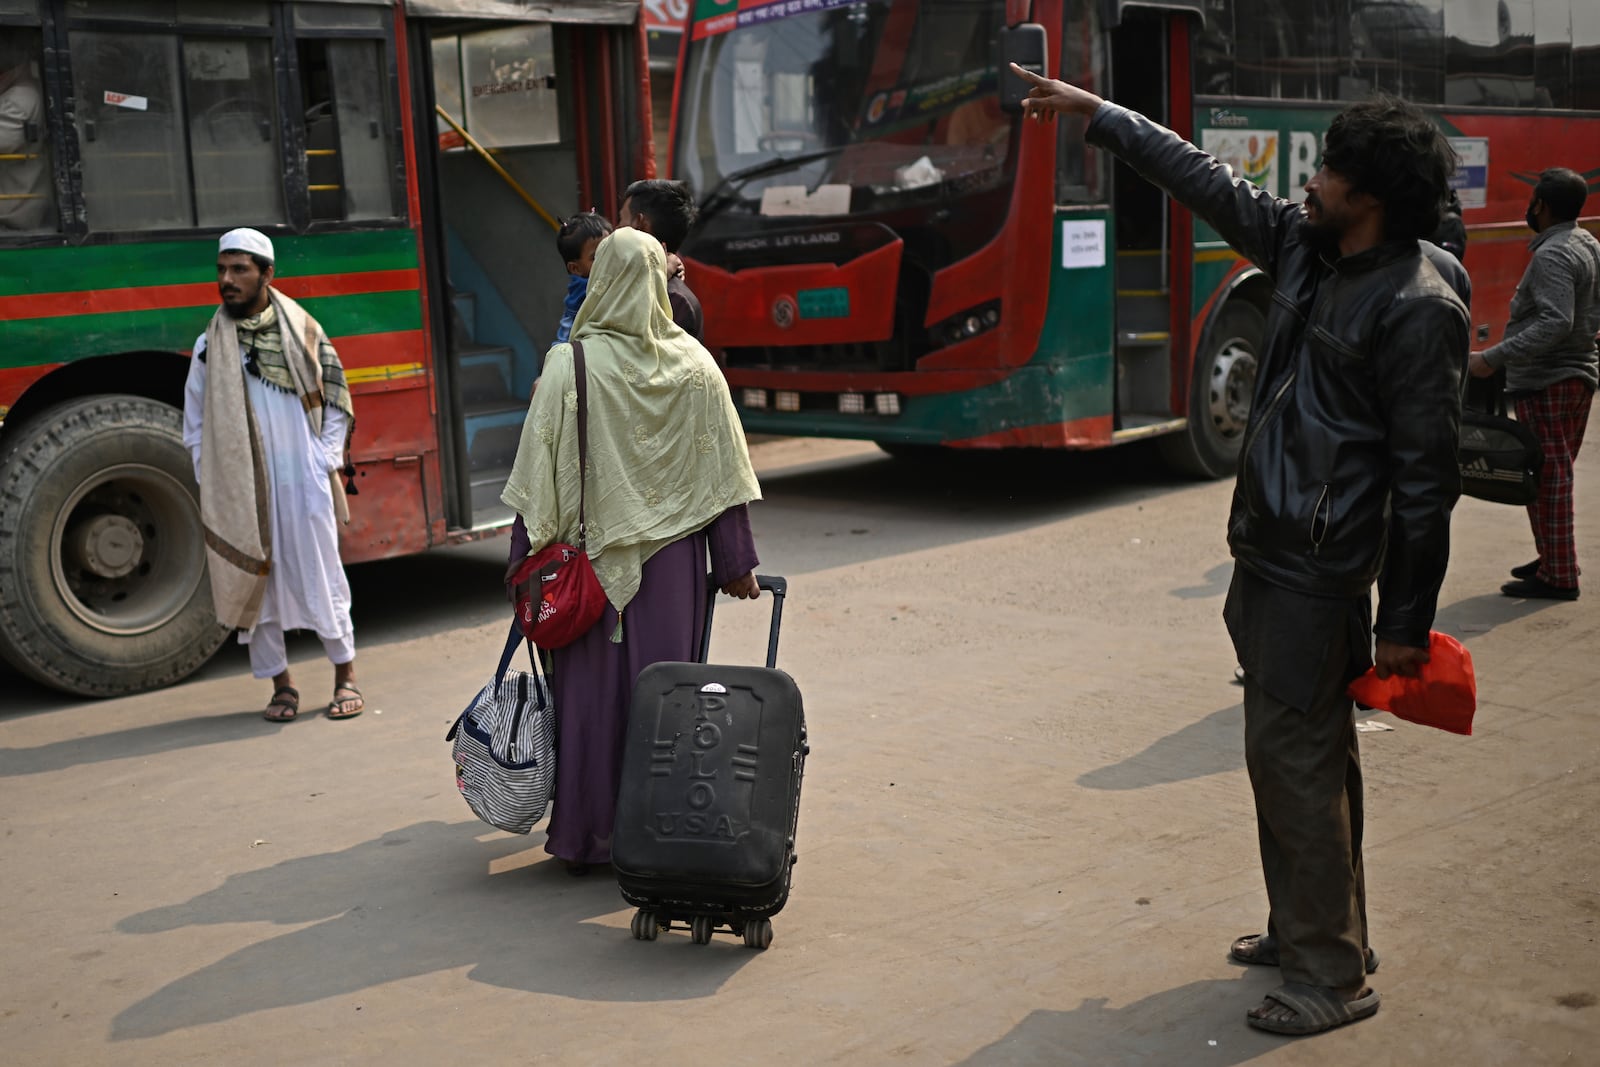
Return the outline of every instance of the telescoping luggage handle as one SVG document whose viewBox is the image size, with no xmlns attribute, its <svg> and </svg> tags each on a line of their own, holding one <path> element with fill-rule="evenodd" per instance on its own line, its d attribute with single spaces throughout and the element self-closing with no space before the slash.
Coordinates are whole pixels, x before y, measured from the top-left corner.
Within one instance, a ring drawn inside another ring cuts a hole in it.
<svg viewBox="0 0 1600 1067">
<path fill-rule="evenodd" d="M 784 598 L 788 586 L 784 577 L 757 574 L 756 578 L 760 589 L 771 593 L 773 600 L 766 664 L 767 668 L 775 668 Z M 703 663 L 708 661 L 712 624 L 716 601 L 720 588 L 708 574 L 707 603 L 704 630 L 697 660 Z"/>
</svg>

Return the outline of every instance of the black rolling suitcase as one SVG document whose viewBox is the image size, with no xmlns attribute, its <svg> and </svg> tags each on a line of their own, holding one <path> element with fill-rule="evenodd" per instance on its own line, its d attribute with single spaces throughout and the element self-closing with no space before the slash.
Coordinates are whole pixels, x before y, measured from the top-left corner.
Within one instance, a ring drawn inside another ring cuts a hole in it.
<svg viewBox="0 0 1600 1067">
<path fill-rule="evenodd" d="M 725 929 L 754 949 L 765 949 L 773 939 L 770 918 L 785 906 L 790 889 L 802 774 L 808 748 L 801 695 L 790 675 L 774 667 L 786 584 L 782 577 L 758 576 L 760 587 L 773 598 L 766 667 L 706 664 L 716 587 L 710 588 L 700 663 L 657 663 L 643 670 L 636 683 L 630 711 L 612 845 L 612 861 L 624 899 L 639 909 L 631 923 L 634 938 L 653 941 L 661 930 L 687 926 L 695 943 L 708 944 L 714 932 Z"/>
</svg>

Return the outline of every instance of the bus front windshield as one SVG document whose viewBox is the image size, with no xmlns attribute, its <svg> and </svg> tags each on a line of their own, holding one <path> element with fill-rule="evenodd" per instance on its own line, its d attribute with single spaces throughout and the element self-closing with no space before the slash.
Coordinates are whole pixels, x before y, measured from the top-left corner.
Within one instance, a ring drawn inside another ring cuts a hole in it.
<svg viewBox="0 0 1600 1067">
<path fill-rule="evenodd" d="M 734 207 L 766 214 L 844 214 L 896 209 L 925 198 L 975 193 L 994 188 L 1009 179 L 1014 120 L 999 109 L 999 34 L 1005 22 L 1005 0 L 872 0 L 845 2 L 823 0 L 826 8 L 788 16 L 786 4 L 745 10 L 702 24 L 687 53 L 681 96 L 676 166 L 712 210 Z"/>
</svg>

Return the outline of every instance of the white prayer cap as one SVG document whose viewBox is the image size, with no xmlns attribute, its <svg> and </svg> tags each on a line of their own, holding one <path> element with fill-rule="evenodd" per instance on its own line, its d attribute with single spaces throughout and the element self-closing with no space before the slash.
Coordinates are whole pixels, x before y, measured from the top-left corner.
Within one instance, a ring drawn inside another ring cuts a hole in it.
<svg viewBox="0 0 1600 1067">
<path fill-rule="evenodd" d="M 219 252 L 244 252 L 260 256 L 270 263 L 275 263 L 275 256 L 272 242 L 266 235 L 252 228 L 238 228 L 225 233 L 219 241 Z"/>
</svg>

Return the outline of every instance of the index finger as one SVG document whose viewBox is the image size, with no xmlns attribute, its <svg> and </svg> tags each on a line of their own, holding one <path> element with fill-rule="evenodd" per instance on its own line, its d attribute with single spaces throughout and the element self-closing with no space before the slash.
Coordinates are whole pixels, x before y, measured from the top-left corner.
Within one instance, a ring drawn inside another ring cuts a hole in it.
<svg viewBox="0 0 1600 1067">
<path fill-rule="evenodd" d="M 1014 62 L 1009 64 L 1011 70 L 1016 74 L 1032 84 L 1036 86 L 1045 86 L 1050 84 L 1050 80 L 1020 66 Z"/>
</svg>

